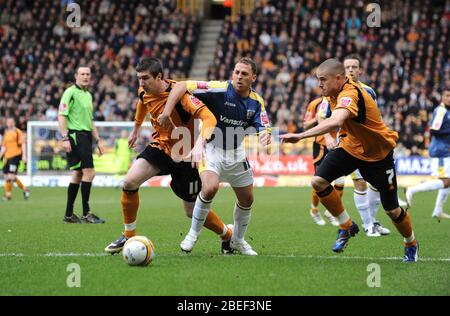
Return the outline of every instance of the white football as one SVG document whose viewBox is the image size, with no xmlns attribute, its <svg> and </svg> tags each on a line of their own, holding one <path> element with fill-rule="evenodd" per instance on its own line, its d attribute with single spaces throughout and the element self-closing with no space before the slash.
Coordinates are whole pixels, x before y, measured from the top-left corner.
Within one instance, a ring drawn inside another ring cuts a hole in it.
<svg viewBox="0 0 450 316">
<path fill-rule="evenodd" d="M 124 246 L 123 251 L 123 258 L 129 265 L 134 266 L 140 265 L 145 266 L 149 264 L 152 261 L 155 254 L 154 251 L 154 246 L 152 242 L 148 238 L 144 236 L 136 236 L 127 240 Z"/>
</svg>

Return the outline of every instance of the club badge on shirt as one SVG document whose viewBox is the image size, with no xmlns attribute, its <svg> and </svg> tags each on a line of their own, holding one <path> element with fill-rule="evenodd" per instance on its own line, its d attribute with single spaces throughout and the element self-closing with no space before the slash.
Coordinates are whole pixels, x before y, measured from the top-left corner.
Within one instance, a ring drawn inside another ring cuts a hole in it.
<svg viewBox="0 0 450 316">
<path fill-rule="evenodd" d="M 340 99 L 338 106 L 347 107 L 349 107 L 352 101 L 353 100 L 349 97 L 344 97 Z"/>
<path fill-rule="evenodd" d="M 59 106 L 59 112 L 65 112 L 67 109 L 67 104 L 63 103 L 62 102 Z"/>
<path fill-rule="evenodd" d="M 267 113 L 266 111 L 261 111 L 260 117 L 261 119 L 261 123 L 262 121 L 263 126 L 268 127 L 270 125 Z"/>
<path fill-rule="evenodd" d="M 197 108 L 202 106 L 203 104 L 197 97 L 190 95 L 189 97 L 191 101 L 196 107 Z"/>
<path fill-rule="evenodd" d="M 252 119 L 254 116 L 256 111 L 254 110 L 247 110 L 246 116 L 248 120 Z"/>
</svg>

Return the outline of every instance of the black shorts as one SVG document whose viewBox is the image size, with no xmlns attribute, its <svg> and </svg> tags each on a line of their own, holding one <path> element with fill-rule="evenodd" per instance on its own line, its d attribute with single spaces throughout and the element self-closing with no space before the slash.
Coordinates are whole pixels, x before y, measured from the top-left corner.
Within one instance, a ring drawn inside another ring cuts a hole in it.
<svg viewBox="0 0 450 316">
<path fill-rule="evenodd" d="M 395 167 L 392 150 L 383 160 L 373 162 L 369 162 L 358 159 L 349 154 L 341 148 L 329 151 L 316 171 L 315 175 L 323 178 L 330 183 L 339 177 L 348 175 L 358 168 L 364 179 L 380 192 L 381 201 L 385 210 L 390 210 L 398 208 L 397 183 Z"/>
<path fill-rule="evenodd" d="M 166 175 L 170 174 L 172 178 L 171 187 L 174 193 L 183 200 L 189 202 L 194 202 L 201 189 L 201 180 L 197 169 L 192 167 L 190 162 L 174 162 L 171 157 L 167 155 L 164 151 L 158 148 L 150 146 L 147 146 L 145 150 L 138 155 L 137 159 L 142 158 L 148 161 L 152 165 L 158 168 L 161 172 L 157 175 Z"/>
<path fill-rule="evenodd" d="M 67 153 L 67 158 L 70 170 L 79 170 L 87 168 L 94 168 L 93 159 L 93 151 L 92 132 L 88 131 L 79 131 L 69 130 L 68 135 L 72 150 L 70 153 Z"/>
<path fill-rule="evenodd" d="M 315 170 L 317 169 L 323 160 L 325 156 L 328 152 L 328 150 L 325 145 L 321 145 L 315 142 L 313 142 L 313 162 Z"/>
<path fill-rule="evenodd" d="M 11 174 L 17 174 L 22 155 L 17 155 L 19 156 L 15 156 L 9 159 L 7 159 L 6 163 L 3 168 L 3 172 L 6 174 L 10 173 Z"/>
</svg>

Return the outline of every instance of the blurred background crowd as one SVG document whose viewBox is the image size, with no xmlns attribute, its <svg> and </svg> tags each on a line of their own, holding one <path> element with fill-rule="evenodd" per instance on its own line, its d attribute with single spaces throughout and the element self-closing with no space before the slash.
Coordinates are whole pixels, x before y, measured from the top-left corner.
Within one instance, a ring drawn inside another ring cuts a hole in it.
<svg viewBox="0 0 450 316">
<path fill-rule="evenodd" d="M 449 39 L 450 1 L 416 0 L 379 1 L 382 10 L 381 27 L 368 27 L 366 20 L 370 12 L 366 11 L 366 1 L 297 0 L 277 1 L 259 0 L 251 13 L 225 17 L 222 31 L 217 41 L 214 62 L 209 66 L 207 79 L 226 80 L 230 78 L 235 61 L 245 55 L 255 59 L 259 67 L 259 77 L 254 87 L 264 98 L 272 124 L 284 132 L 301 131 L 306 104 L 319 94 L 314 69 L 324 59 L 334 57 L 342 59 L 349 53 L 361 55 L 364 74 L 360 80 L 373 87 L 377 93 L 379 107 L 385 122 L 401 134 L 397 154 L 403 155 L 420 154 L 427 148 L 427 126 L 433 109 L 439 102 L 441 89 L 450 83 Z M 71 28 L 66 25 L 66 6 L 70 1 L 19 0 L 15 1 L 0 0 L 0 127 L 6 117 L 15 117 L 19 127 L 25 129 L 27 120 L 45 120 L 56 121 L 59 101 L 63 91 L 74 80 L 73 75 L 77 63 L 88 64 L 92 67 L 93 79 L 92 92 L 95 102 L 95 119 L 99 121 L 132 121 L 136 103 L 137 82 L 134 68 L 139 58 L 149 56 L 161 58 L 166 69 L 165 77 L 184 80 L 189 74 L 202 26 L 202 19 L 179 8 L 175 0 L 128 1 L 122 0 L 78 1 L 83 11 L 81 27 Z M 292 153 L 299 153 L 293 146 Z"/>
</svg>

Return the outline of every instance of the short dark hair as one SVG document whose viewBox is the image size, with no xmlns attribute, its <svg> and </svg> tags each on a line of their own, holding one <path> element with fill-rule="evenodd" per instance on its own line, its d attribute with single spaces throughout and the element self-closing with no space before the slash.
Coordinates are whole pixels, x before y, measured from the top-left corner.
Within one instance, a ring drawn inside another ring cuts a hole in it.
<svg viewBox="0 0 450 316">
<path fill-rule="evenodd" d="M 139 72 L 149 71 L 151 75 L 152 75 L 155 79 L 160 72 L 161 74 L 161 79 L 163 79 L 163 69 L 161 61 L 159 59 L 155 58 L 143 57 L 140 61 L 136 67 L 136 71 Z"/>
<path fill-rule="evenodd" d="M 75 70 L 75 74 L 77 74 L 80 68 L 89 68 L 90 70 L 90 66 L 83 64 L 81 64 L 77 66 Z"/>
<path fill-rule="evenodd" d="M 243 57 L 237 62 L 243 64 L 250 65 L 252 70 L 253 74 L 257 74 L 257 66 L 255 62 L 252 58 L 248 57 Z"/>
<path fill-rule="evenodd" d="M 343 61 L 350 59 L 353 59 L 358 61 L 359 63 L 360 68 L 362 63 L 360 56 L 356 54 L 350 54 L 346 56 Z"/>
</svg>

